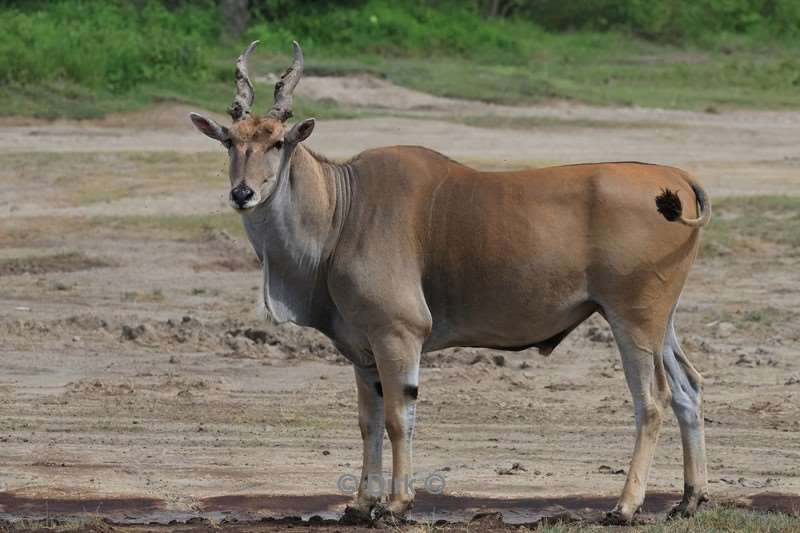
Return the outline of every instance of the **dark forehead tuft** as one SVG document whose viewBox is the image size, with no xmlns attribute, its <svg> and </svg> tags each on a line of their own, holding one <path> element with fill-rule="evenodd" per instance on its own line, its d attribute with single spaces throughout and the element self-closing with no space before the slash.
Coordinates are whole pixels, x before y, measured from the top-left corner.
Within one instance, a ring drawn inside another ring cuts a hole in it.
<svg viewBox="0 0 800 533">
<path fill-rule="evenodd" d="M 281 134 L 283 130 L 283 124 L 279 121 L 270 117 L 262 118 L 252 115 L 232 125 L 230 130 L 234 138 L 243 141 L 271 142 L 277 139 Z"/>
</svg>

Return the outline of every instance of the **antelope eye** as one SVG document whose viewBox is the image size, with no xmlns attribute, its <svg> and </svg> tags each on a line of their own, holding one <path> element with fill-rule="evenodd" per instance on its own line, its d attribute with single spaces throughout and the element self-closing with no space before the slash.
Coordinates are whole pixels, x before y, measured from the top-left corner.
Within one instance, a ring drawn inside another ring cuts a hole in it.
<svg viewBox="0 0 800 533">
<path fill-rule="evenodd" d="M 276 150 L 280 150 L 281 149 L 283 145 L 283 141 L 279 140 L 273 146 Z"/>
</svg>

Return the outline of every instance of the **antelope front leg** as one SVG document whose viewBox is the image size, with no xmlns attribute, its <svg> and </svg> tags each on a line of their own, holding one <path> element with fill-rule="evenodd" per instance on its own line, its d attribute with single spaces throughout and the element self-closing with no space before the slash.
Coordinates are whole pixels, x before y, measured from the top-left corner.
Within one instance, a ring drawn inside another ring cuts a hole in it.
<svg viewBox="0 0 800 533">
<path fill-rule="evenodd" d="M 372 345 L 381 380 L 384 398 L 384 410 L 386 427 L 392 446 L 393 465 L 391 497 L 386 510 L 395 515 L 402 515 L 412 506 L 414 497 L 412 461 L 412 443 L 415 420 L 415 410 L 418 391 L 419 366 L 421 343 L 416 336 L 410 334 L 397 333 L 383 336 Z"/>
<path fill-rule="evenodd" d="M 384 412 L 382 386 L 376 367 L 356 367 L 355 372 L 358 393 L 359 421 L 363 444 L 363 453 L 362 472 L 357 496 L 354 506 L 356 510 L 369 515 L 374 507 L 380 503 L 383 493 L 382 462 L 383 437 L 384 433 Z"/>
</svg>

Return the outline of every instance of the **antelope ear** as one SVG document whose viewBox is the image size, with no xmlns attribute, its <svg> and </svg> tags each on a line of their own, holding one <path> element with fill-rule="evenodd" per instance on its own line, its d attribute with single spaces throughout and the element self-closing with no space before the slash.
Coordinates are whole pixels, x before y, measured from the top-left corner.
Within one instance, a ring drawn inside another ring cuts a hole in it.
<svg viewBox="0 0 800 533">
<path fill-rule="evenodd" d="M 313 131 L 315 124 L 315 118 L 309 118 L 299 123 L 295 124 L 285 136 L 284 139 L 291 144 L 297 144 L 307 139 Z"/>
<path fill-rule="evenodd" d="M 200 132 L 213 139 L 223 142 L 229 139 L 229 133 L 227 128 L 219 124 L 213 120 L 196 113 L 190 113 L 189 115 L 191 120 L 194 125 Z"/>
</svg>

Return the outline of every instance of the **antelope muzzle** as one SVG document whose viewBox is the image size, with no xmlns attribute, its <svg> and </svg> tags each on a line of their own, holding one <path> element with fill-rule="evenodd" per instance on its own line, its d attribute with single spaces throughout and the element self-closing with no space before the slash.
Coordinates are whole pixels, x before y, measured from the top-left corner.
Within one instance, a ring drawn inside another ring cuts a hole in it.
<svg viewBox="0 0 800 533">
<path fill-rule="evenodd" d="M 250 187 L 244 183 L 241 183 L 233 188 L 230 193 L 230 202 L 234 209 L 242 210 L 252 207 L 255 203 L 255 191 Z"/>
</svg>

